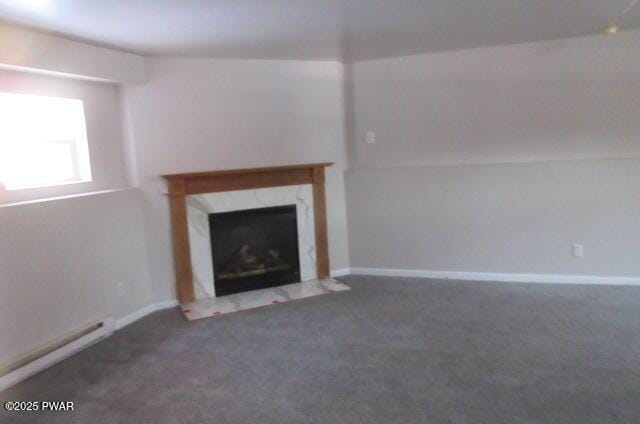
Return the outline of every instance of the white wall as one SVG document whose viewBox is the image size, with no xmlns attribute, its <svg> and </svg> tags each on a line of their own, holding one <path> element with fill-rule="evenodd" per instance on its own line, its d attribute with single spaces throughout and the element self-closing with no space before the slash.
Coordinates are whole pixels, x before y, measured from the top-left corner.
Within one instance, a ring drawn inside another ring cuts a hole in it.
<svg viewBox="0 0 640 424">
<path fill-rule="evenodd" d="M 94 79 L 119 83 L 139 83 L 145 80 L 145 72 L 144 59 L 140 56 L 86 44 L 46 34 L 36 32 L 0 23 L 0 68 L 17 69 L 42 73 L 49 73 L 70 76 L 85 79 Z"/>
<path fill-rule="evenodd" d="M 152 299 L 143 217 L 143 204 L 141 192 L 133 189 L 15 206 L 0 207 L 0 364 L 6 363 L 19 356 L 32 351 L 72 330 L 78 329 L 108 316 L 118 319 L 150 304 Z M 118 298 L 116 286 L 120 281 L 126 285 L 126 296 Z"/>
<path fill-rule="evenodd" d="M 0 86 L 2 90 L 82 98 L 85 102 L 94 181 L 92 186 L 62 187 L 10 194 L 5 203 L 141 184 L 143 194 L 103 194 L 44 202 L 26 203 L 0 209 L 2 239 L 0 292 L 8 305 L 2 309 L 0 362 L 25 352 L 105 314 L 121 316 L 155 300 L 174 299 L 174 279 L 167 203 L 161 173 L 323 161 L 336 161 L 327 176 L 331 260 L 333 269 L 348 267 L 348 256 L 343 171 L 345 165 L 342 90 L 342 64 L 323 62 L 250 61 L 151 59 L 152 79 L 146 84 L 146 64 L 143 58 L 0 24 Z M 114 299 L 116 279 L 130 284 L 133 295 Z M 53 272 L 23 261 L 34 254 Z M 144 217 L 138 216 L 141 201 L 143 205 Z M 113 240 L 110 235 L 120 235 L 122 240 Z M 88 80 L 111 81 L 120 85 Z M 6 296 L 18 286 L 21 290 Z"/>
<path fill-rule="evenodd" d="M 467 272 L 640 277 L 640 159 L 565 161 L 540 163 L 355 169 L 348 172 L 347 179 L 351 265 L 355 267 Z M 583 258 L 572 257 L 572 243 L 584 244 L 585 253 Z"/>
<path fill-rule="evenodd" d="M 2 72 L 0 83 L 15 90 L 23 85 L 54 95 L 76 90 L 92 108 L 89 141 L 100 139 L 102 154 L 92 153 L 92 161 L 104 156 L 105 189 L 124 185 L 129 175 L 142 189 L 0 208 L 0 362 L 32 349 L 69 330 L 107 314 L 122 316 L 150 303 L 175 298 L 168 206 L 161 174 L 178 172 L 326 161 L 336 162 L 327 175 L 331 268 L 358 267 L 419 268 L 464 271 L 638 275 L 639 229 L 638 159 L 640 148 L 637 138 L 640 128 L 638 33 L 630 32 L 612 38 L 595 37 L 354 63 L 344 80 L 340 63 L 157 58 L 148 60 L 148 82 L 143 59 L 46 36 L 25 36 L 15 48 L 0 36 L 0 67 L 23 67 L 124 83 L 124 86 L 80 83 Z M 344 178 L 348 150 L 356 168 L 347 174 L 350 247 L 347 242 Z M 570 257 L 569 243 L 585 243 L 586 255 L 581 261 Z M 131 292 L 125 299 L 116 297 L 115 283 L 129 283 Z M 372 146 L 363 142 L 367 130 L 376 130 L 378 142 Z M 122 149 L 121 125 L 128 145 Z M 98 98 L 109 106 L 91 105 Z"/>
<path fill-rule="evenodd" d="M 161 193 L 165 185 L 160 176 L 168 173 L 329 161 L 337 162 L 327 173 L 327 188 L 330 256 L 332 269 L 348 267 L 348 258 L 343 173 L 346 161 L 344 139 L 342 88 L 342 64 L 330 62 L 261 61 L 197 59 L 149 59 L 148 64 L 149 81 L 145 84 L 127 87 L 124 91 L 125 101 L 131 121 L 130 133 L 135 146 L 139 182 L 145 192 L 147 233 L 149 238 L 152 276 L 156 300 L 173 299 L 175 287 L 169 223 L 168 200 Z"/>
<path fill-rule="evenodd" d="M 640 276 L 640 161 L 640 147 L 640 32 L 627 32 L 614 37 L 599 36 L 353 63 L 346 86 L 352 99 L 348 131 L 354 169 L 347 174 L 348 218 L 352 267 L 362 267 L 503 273 L 576 274 L 611 276 Z M 585 258 L 573 259 L 570 248 L 572 242 L 585 244 Z M 372 129 L 378 135 L 376 144 L 366 144 L 365 134 Z"/>
<path fill-rule="evenodd" d="M 595 36 L 526 44 L 405 57 L 358 63 L 351 66 L 355 115 L 356 166 L 412 166 L 446 164 L 532 162 L 552 160 L 635 157 L 640 155 L 638 136 L 640 132 L 640 59 L 638 55 L 640 32 L 632 31 L 611 37 Z M 366 131 L 376 131 L 377 144 L 367 144 L 365 138 Z"/>
<path fill-rule="evenodd" d="M 142 193 L 137 190 L 126 190 L 43 201 L 30 201 L 39 198 L 72 195 L 127 186 L 127 153 L 124 149 L 119 89 L 116 83 L 143 82 L 145 77 L 144 58 L 0 24 L 0 91 L 78 98 L 83 100 L 86 114 L 88 138 L 94 180 L 89 183 L 8 192 L 1 203 L 27 202 L 0 207 L 0 365 L 32 351 L 71 331 L 110 315 L 117 319 L 144 308 L 153 301 L 144 226 Z M 117 297 L 116 285 L 124 282 L 128 292 L 124 297 Z"/>
<path fill-rule="evenodd" d="M 122 128 L 118 89 L 116 84 L 85 81 L 20 72 L 0 70 L 0 91 L 49 96 L 75 98 L 82 100 L 84 105 L 87 133 L 93 180 L 89 182 L 41 188 L 25 189 L 7 192 L 0 203 L 11 203 L 43 198 L 125 187 L 128 185 L 122 134 Z"/>
</svg>

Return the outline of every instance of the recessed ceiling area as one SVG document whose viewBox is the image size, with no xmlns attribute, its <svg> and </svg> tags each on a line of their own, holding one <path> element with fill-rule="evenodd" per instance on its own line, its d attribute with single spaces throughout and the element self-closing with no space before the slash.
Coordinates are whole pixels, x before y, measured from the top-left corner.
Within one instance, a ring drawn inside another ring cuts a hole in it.
<svg viewBox="0 0 640 424">
<path fill-rule="evenodd" d="M 629 8 L 630 0 L 330 0 L 0 0 L 0 20 L 60 34 L 71 38 L 145 55 L 272 59 L 332 60 L 355 61 L 423 53 L 564 38 L 597 33 L 614 24 L 623 30 L 640 28 L 640 6 Z"/>
</svg>

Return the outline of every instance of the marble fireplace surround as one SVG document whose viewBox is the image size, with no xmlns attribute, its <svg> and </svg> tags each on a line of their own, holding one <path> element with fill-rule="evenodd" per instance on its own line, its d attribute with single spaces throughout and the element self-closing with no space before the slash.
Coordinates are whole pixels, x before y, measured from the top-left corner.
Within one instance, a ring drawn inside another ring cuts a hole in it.
<svg viewBox="0 0 640 424">
<path fill-rule="evenodd" d="M 225 192 L 200 194 L 187 196 L 187 209 L 189 237 L 195 296 L 197 300 L 216 297 L 214 274 L 212 264 L 212 251 L 209 215 L 213 213 L 217 213 L 238 211 L 269 207 L 292 205 L 296 206 L 298 245 L 298 252 L 300 272 L 300 281 L 309 281 L 317 278 L 315 231 L 314 230 L 313 201 L 311 184 L 293 186 L 273 187 Z"/>
<path fill-rule="evenodd" d="M 325 168 L 333 163 L 315 163 L 310 164 L 175 174 L 162 176 L 168 181 L 174 258 L 178 299 L 181 304 L 191 304 L 202 296 L 212 297 L 216 293 L 208 293 L 209 276 L 201 272 L 205 268 L 198 265 L 205 259 L 199 246 L 204 242 L 202 223 L 197 223 L 203 214 L 285 204 L 296 204 L 297 208 L 302 281 L 306 278 L 328 279 L 329 273 L 325 186 Z M 194 263 L 199 288 L 197 297 Z M 198 250 L 192 258 L 192 246 Z"/>
</svg>

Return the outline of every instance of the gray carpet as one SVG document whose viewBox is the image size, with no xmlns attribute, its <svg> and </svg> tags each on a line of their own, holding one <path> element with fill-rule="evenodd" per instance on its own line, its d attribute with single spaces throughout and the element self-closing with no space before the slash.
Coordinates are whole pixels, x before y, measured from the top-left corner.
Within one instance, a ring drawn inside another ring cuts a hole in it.
<svg viewBox="0 0 640 424">
<path fill-rule="evenodd" d="M 26 414 L 0 413 L 1 422 L 96 423 L 523 423 L 640 423 L 640 287 L 565 286 L 461 282 L 355 276 L 344 278 L 354 290 L 188 323 L 177 310 L 158 311 L 98 344 L 0 394 L 1 400 L 74 400 L 76 411 L 72 413 Z"/>
</svg>

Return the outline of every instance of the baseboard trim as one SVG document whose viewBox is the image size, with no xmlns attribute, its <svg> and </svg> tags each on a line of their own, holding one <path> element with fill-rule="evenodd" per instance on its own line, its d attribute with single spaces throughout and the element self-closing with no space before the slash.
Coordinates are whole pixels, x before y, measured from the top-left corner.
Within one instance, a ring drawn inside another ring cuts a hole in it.
<svg viewBox="0 0 640 424">
<path fill-rule="evenodd" d="M 173 301 L 168 301 L 151 304 L 144 307 L 130 314 L 115 321 L 115 327 L 117 331 L 124 327 L 152 313 L 160 310 L 167 309 L 178 306 L 178 302 L 175 300 L 171 300 Z"/>
<path fill-rule="evenodd" d="M 19 368 L 14 370 L 0 378 L 0 392 L 30 377 L 47 368 L 48 368 L 97 342 L 110 336 L 115 332 L 140 319 L 152 313 L 157 311 L 178 306 L 178 301 L 173 300 L 148 305 L 122 318 L 115 320 L 112 318 L 108 318 L 103 321 L 104 325 L 96 330 L 65 345 Z"/>
<path fill-rule="evenodd" d="M 386 276 L 409 277 L 438 279 L 467 280 L 491 282 L 569 284 L 602 285 L 640 285 L 640 277 L 601 276 L 583 275 L 537 274 L 503 273 L 468 272 L 450 271 L 393 269 L 382 268 L 350 267 L 351 274 L 355 274 L 375 276 Z"/>
<path fill-rule="evenodd" d="M 342 268 L 344 269 L 340 269 L 332 270 L 330 273 L 331 277 L 340 277 L 348 275 L 351 273 L 350 268 Z"/>
</svg>

